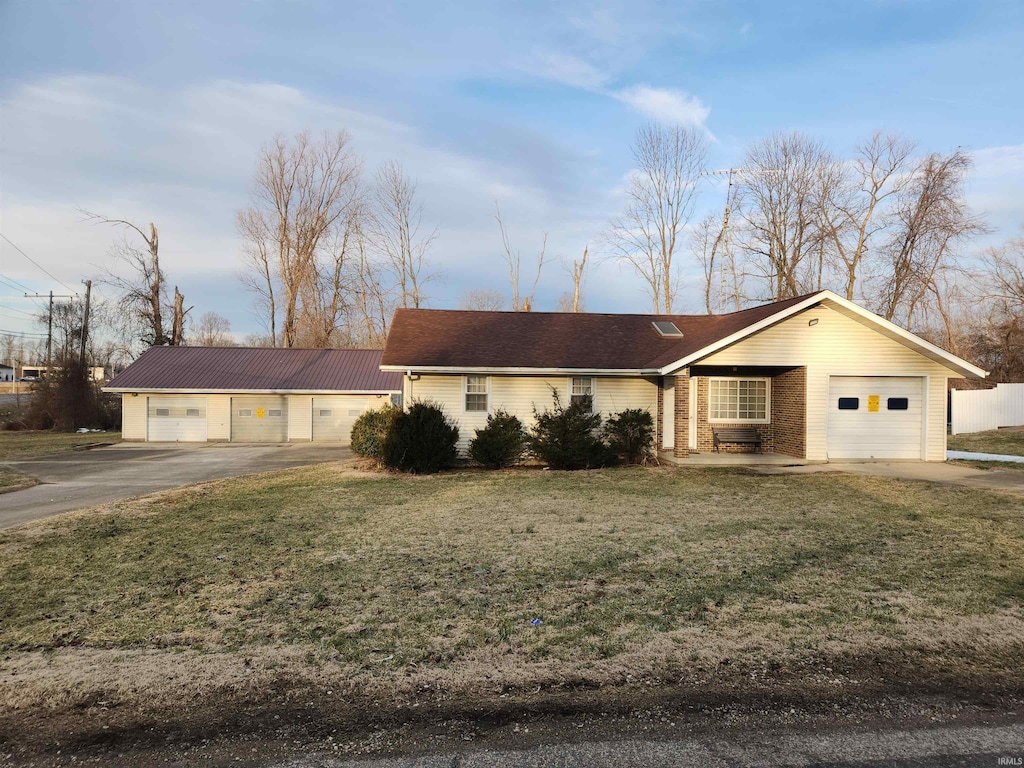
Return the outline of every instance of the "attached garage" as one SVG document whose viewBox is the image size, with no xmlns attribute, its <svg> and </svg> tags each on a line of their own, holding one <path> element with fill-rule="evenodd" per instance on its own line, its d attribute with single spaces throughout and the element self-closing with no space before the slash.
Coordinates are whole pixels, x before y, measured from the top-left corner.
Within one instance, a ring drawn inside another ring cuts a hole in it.
<svg viewBox="0 0 1024 768">
<path fill-rule="evenodd" d="M 288 441 L 288 400 L 285 396 L 259 395 L 232 397 L 231 430 L 231 441 L 249 443 L 279 443 Z"/>
<path fill-rule="evenodd" d="M 155 395 L 148 398 L 147 411 L 147 440 L 155 442 L 203 442 L 207 440 L 207 398 L 202 396 L 181 396 Z"/>
<path fill-rule="evenodd" d="M 253 443 L 318 442 L 348 444 L 352 427 L 359 414 L 388 402 L 402 402 L 402 374 L 380 371 L 381 350 L 316 350 L 257 348 L 158 347 L 146 351 L 140 358 L 112 380 L 105 390 L 122 394 L 122 435 L 125 440 L 176 442 L 222 442 Z"/>
<path fill-rule="evenodd" d="M 925 403 L 926 377 L 868 376 L 831 376 L 830 380 L 827 425 L 827 450 L 829 459 L 906 459 L 917 460 L 925 458 Z"/>
<path fill-rule="evenodd" d="M 347 444 L 350 440 L 352 428 L 358 417 L 365 411 L 370 409 L 369 398 L 357 396 L 327 396 L 325 397 L 314 397 L 312 403 L 312 441 L 317 442 L 333 442 Z"/>
</svg>

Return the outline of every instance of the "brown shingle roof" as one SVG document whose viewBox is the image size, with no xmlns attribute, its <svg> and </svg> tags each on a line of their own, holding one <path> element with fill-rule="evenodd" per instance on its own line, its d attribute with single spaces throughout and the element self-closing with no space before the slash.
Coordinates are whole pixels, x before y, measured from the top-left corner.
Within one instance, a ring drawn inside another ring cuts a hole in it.
<svg viewBox="0 0 1024 768">
<path fill-rule="evenodd" d="M 382 365 L 407 367 L 524 368 L 601 370 L 605 369 L 648 370 L 667 365 L 808 298 L 811 294 L 724 315 L 655 315 L 572 313 L 532 313 L 407 309 L 399 309 L 394 317 L 382 359 Z M 671 320 L 683 334 L 682 338 L 662 337 L 652 326 L 652 321 Z"/>
<path fill-rule="evenodd" d="M 154 347 L 145 352 L 107 385 L 107 389 L 176 389 L 222 391 L 264 390 L 390 392 L 402 390 L 402 374 L 380 371 L 381 354 L 380 350 L 295 349 L 204 347 Z"/>
</svg>

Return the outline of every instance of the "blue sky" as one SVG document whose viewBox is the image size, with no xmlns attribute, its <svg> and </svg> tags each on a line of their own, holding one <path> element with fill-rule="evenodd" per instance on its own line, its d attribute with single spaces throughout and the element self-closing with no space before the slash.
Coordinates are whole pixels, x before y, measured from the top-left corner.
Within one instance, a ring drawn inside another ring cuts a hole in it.
<svg viewBox="0 0 1024 768">
<path fill-rule="evenodd" d="M 635 129 L 654 118 L 702 125 L 714 138 L 712 164 L 723 168 L 738 163 L 748 143 L 773 131 L 799 130 L 821 138 L 841 154 L 878 128 L 915 138 L 924 151 L 947 151 L 962 145 L 976 154 L 969 200 L 994 228 L 993 241 L 1017 234 L 1024 219 L 1024 3 L 955 1 L 814 2 L 343 3 L 296 0 L 289 2 L 49 2 L 45 0 L 0 0 L 0 230 L 65 283 L 74 285 L 106 264 L 114 233 L 82 222 L 77 206 L 160 226 L 164 267 L 200 312 L 212 309 L 228 317 L 237 333 L 260 330 L 237 280 L 239 244 L 234 228 L 234 213 L 245 205 L 258 147 L 277 132 L 347 128 L 369 171 L 386 159 L 397 158 L 419 181 L 427 221 L 440 229 L 431 255 L 444 276 L 430 288 L 433 306 L 456 306 L 463 291 L 479 286 L 506 290 L 492 205 L 499 200 L 517 246 L 531 254 L 548 231 L 549 252 L 569 260 L 597 238 L 618 206 Z M 587 278 L 588 309 L 644 312 L 648 303 L 635 276 L 604 261 Z M 57 285 L 0 240 L 0 274 L 44 292 Z M 15 291 L 0 285 L 0 329 L 31 330 L 31 320 L 11 309 L 31 309 Z M 571 280 L 556 264 L 543 277 L 538 309 L 550 308 Z M 693 283 L 682 295 L 683 306 L 697 311 L 699 286 Z M 721 192 L 710 186 L 701 205 L 719 208 Z"/>
</svg>

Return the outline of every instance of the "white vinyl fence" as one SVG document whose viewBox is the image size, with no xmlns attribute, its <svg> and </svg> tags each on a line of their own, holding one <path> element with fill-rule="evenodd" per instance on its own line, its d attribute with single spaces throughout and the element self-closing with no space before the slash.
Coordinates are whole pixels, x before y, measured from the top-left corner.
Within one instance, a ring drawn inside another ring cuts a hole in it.
<svg viewBox="0 0 1024 768">
<path fill-rule="evenodd" d="M 951 390 L 952 434 L 958 434 L 990 430 L 1004 427 L 1024 425 L 1024 383 L 1003 384 L 987 390 Z"/>
</svg>

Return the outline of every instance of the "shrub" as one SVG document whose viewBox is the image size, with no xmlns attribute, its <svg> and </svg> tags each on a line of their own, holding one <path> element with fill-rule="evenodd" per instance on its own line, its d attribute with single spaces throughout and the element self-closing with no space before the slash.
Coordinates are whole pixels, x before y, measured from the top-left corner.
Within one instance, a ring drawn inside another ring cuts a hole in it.
<svg viewBox="0 0 1024 768">
<path fill-rule="evenodd" d="M 615 453 L 619 460 L 628 464 L 644 464 L 653 457 L 654 431 L 654 423 L 650 412 L 645 409 L 628 409 L 609 417 L 604 426 L 604 436 L 611 451 Z"/>
<path fill-rule="evenodd" d="M 485 428 L 477 430 L 469 446 L 469 456 L 478 463 L 489 468 L 498 469 L 514 465 L 520 461 L 526 449 L 527 435 L 522 423 L 517 417 L 502 410 L 498 410 L 488 416 Z"/>
<path fill-rule="evenodd" d="M 458 428 L 448 418 L 440 407 L 430 402 L 414 402 L 406 412 L 400 412 L 394 419 L 384 441 L 383 462 L 388 467 L 417 474 L 429 474 L 451 466 L 457 457 Z"/>
<path fill-rule="evenodd" d="M 81 427 L 108 429 L 120 427 L 120 396 L 103 393 L 98 385 L 89 379 L 87 368 L 80 363 L 75 356 L 57 360 L 44 378 L 34 385 L 31 399 L 24 417 L 24 424 L 34 430 L 56 429 L 62 431 L 73 431 Z"/>
<path fill-rule="evenodd" d="M 383 408 L 367 411 L 359 416 L 353 426 L 351 434 L 351 447 L 354 453 L 363 457 L 382 461 L 384 453 L 384 443 L 394 421 L 403 410 L 388 403 Z"/>
<path fill-rule="evenodd" d="M 575 470 L 607 466 L 615 463 L 615 456 L 600 437 L 601 416 L 592 412 L 591 399 L 587 397 L 566 407 L 562 405 L 558 393 L 553 392 L 553 409 L 541 411 L 534 410 L 536 421 L 529 438 L 529 446 L 533 455 L 554 469 Z"/>
</svg>

